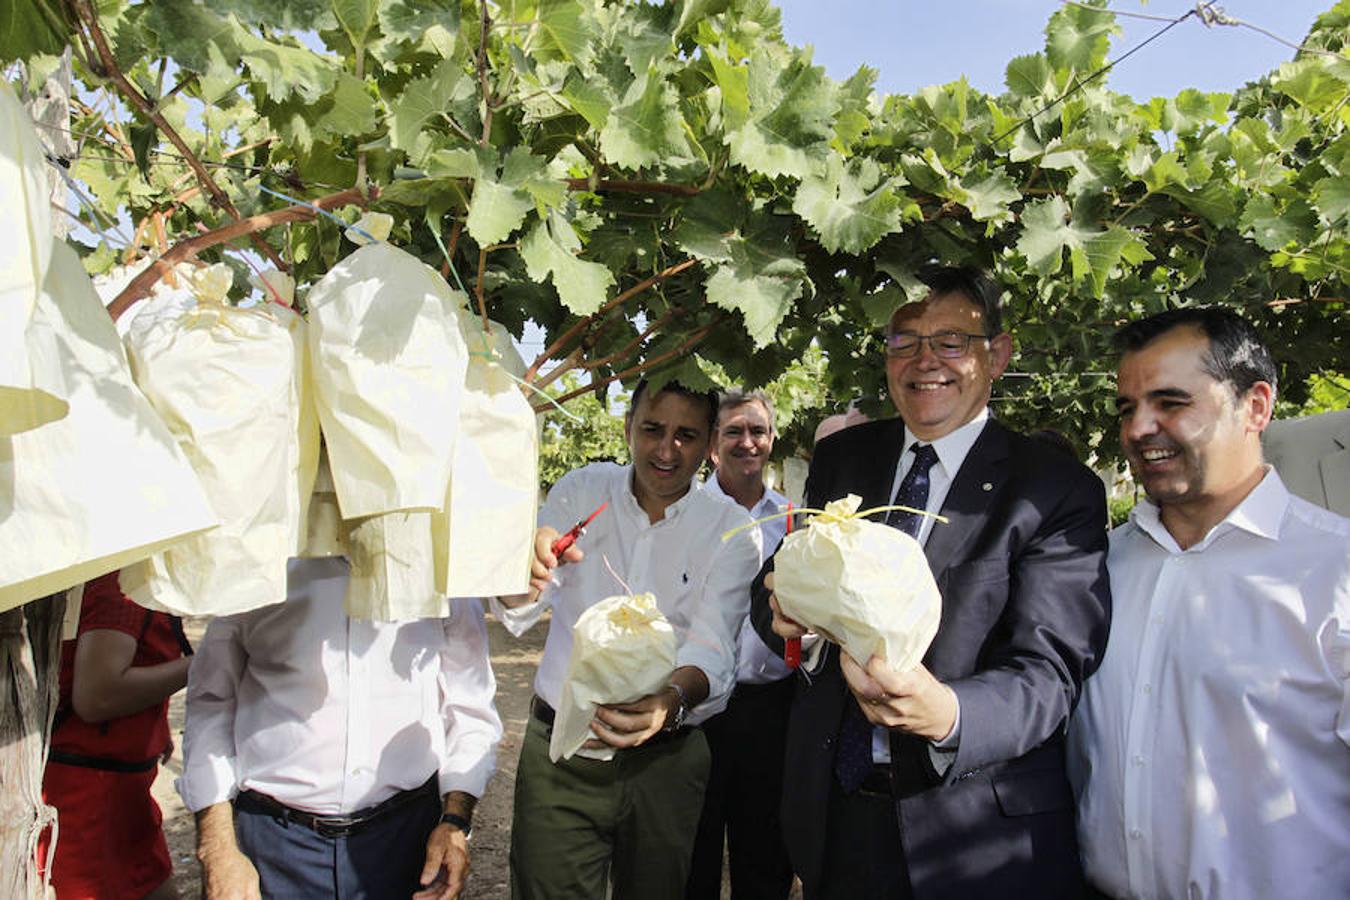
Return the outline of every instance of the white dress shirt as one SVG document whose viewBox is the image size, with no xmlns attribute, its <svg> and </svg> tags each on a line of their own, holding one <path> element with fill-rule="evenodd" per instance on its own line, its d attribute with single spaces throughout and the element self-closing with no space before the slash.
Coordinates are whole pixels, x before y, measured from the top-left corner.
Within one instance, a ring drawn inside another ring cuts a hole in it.
<svg viewBox="0 0 1350 900">
<path fill-rule="evenodd" d="M 595 462 L 567 474 L 555 484 L 540 512 L 539 523 L 564 533 L 607 501 L 610 506 L 593 521 L 576 545 L 586 554 L 581 563 L 560 565 L 554 572 L 554 583 L 532 604 L 508 611 L 494 602 L 493 611 L 514 634 L 524 633 L 551 605 L 553 616 L 534 684 L 537 695 L 557 710 L 572 650 L 572 631 L 581 614 L 595 603 L 614 595 L 651 592 L 677 636 L 676 667 L 695 666 L 709 679 L 710 696 L 690 712 L 688 722 L 694 725 L 723 710 L 735 682 L 736 636 L 749 610 L 749 586 L 758 570 L 760 542 L 758 529 L 747 528 L 724 542 L 723 532 L 751 522 L 745 510 L 694 488 L 666 509 L 664 518 L 653 524 L 631 491 L 631 466 Z"/>
<path fill-rule="evenodd" d="M 1279 900 L 1350 897 L 1350 521 L 1292 496 L 1269 468 L 1257 487 L 1197 544 L 1183 551 L 1162 524 L 1157 506 L 1142 500 L 1126 525 L 1112 532 L 1108 561 L 1113 599 L 1111 634 L 1102 667 L 1087 681 L 1070 729 L 1070 772 L 1078 797 L 1080 844 L 1087 876 L 1112 897 Z"/>
<path fill-rule="evenodd" d="M 495 689 L 481 604 L 476 600 L 452 600 L 450 618 L 386 623 L 348 619 L 343 610 L 349 567 L 343 558 L 294 559 L 289 563 L 287 602 L 211 621 L 192 663 L 187 691 L 183 773 L 176 784 L 187 808 L 194 812 L 233 798 L 240 790 L 253 789 L 295 808 L 322 815 L 345 814 L 376 804 L 402 790 L 416 788 L 437 772 L 441 794 L 459 790 L 480 797 L 495 766 L 495 752 L 503 730 L 493 702 Z"/>
<path fill-rule="evenodd" d="M 739 632 L 736 677 L 737 683 L 762 684 L 779 681 L 791 674 L 792 670 L 764 644 L 747 617 Z M 758 526 L 761 539 L 761 562 L 775 551 L 786 532 L 787 517 L 780 517 L 759 522 Z M 788 505 L 788 498 L 766 486 L 762 498 L 748 511 L 752 520 L 759 520 L 785 512 Z M 703 490 L 725 502 L 736 503 L 722 488 L 715 473 L 702 484 Z"/>
</svg>

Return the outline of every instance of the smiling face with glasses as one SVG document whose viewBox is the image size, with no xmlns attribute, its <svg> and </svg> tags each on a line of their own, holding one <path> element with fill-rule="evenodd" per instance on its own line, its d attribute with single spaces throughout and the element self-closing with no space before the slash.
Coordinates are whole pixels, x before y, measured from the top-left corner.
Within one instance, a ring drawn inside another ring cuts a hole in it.
<svg viewBox="0 0 1350 900">
<path fill-rule="evenodd" d="M 891 316 L 886 339 L 886 365 L 888 389 L 895 407 L 916 437 L 927 442 L 945 436 L 975 418 L 988 404 L 993 381 L 1002 374 L 1011 355 L 1012 341 L 1006 333 L 986 337 L 982 310 L 960 293 L 952 292 L 902 306 Z"/>
</svg>

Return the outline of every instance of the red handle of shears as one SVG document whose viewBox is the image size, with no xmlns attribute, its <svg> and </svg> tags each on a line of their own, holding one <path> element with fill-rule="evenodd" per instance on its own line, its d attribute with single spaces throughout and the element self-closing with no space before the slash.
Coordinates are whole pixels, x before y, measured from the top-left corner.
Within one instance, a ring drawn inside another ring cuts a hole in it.
<svg viewBox="0 0 1350 900">
<path fill-rule="evenodd" d="M 556 558 L 573 545 L 580 536 L 584 534 L 586 528 L 607 506 L 609 502 L 605 502 L 588 516 L 580 521 L 567 532 L 554 541 L 550 546 L 550 551 Z"/>
<path fill-rule="evenodd" d="M 790 638 L 785 640 L 784 655 L 784 662 L 791 669 L 799 669 L 801 662 L 801 638 Z M 789 501 L 787 506 L 786 533 L 792 533 L 793 527 L 793 518 L 792 505 Z"/>
</svg>

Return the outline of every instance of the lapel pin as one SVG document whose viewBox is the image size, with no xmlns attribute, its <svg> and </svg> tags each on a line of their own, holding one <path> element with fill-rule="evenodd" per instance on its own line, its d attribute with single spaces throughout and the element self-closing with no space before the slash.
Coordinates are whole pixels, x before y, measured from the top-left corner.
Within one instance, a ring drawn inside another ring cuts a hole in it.
<svg viewBox="0 0 1350 900">
<path fill-rule="evenodd" d="M 992 483 L 986 482 L 982 484 L 982 489 L 986 492 L 992 491 L 993 487 Z"/>
</svg>

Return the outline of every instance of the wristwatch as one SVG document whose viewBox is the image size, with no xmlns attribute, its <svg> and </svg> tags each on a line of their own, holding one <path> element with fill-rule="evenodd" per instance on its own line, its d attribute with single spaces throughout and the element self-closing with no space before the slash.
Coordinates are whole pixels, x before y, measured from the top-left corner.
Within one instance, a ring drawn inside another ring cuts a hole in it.
<svg viewBox="0 0 1350 900">
<path fill-rule="evenodd" d="M 466 839 L 470 836 L 472 828 L 470 820 L 453 813 L 443 813 L 439 819 L 439 823 L 449 825 L 461 831 L 464 835 Z"/>
<path fill-rule="evenodd" d="M 668 732 L 675 732 L 684 726 L 688 714 L 689 708 L 687 695 L 681 686 L 671 681 L 666 687 L 677 695 L 678 704 L 673 718 L 668 720 L 662 730 Z"/>
</svg>

